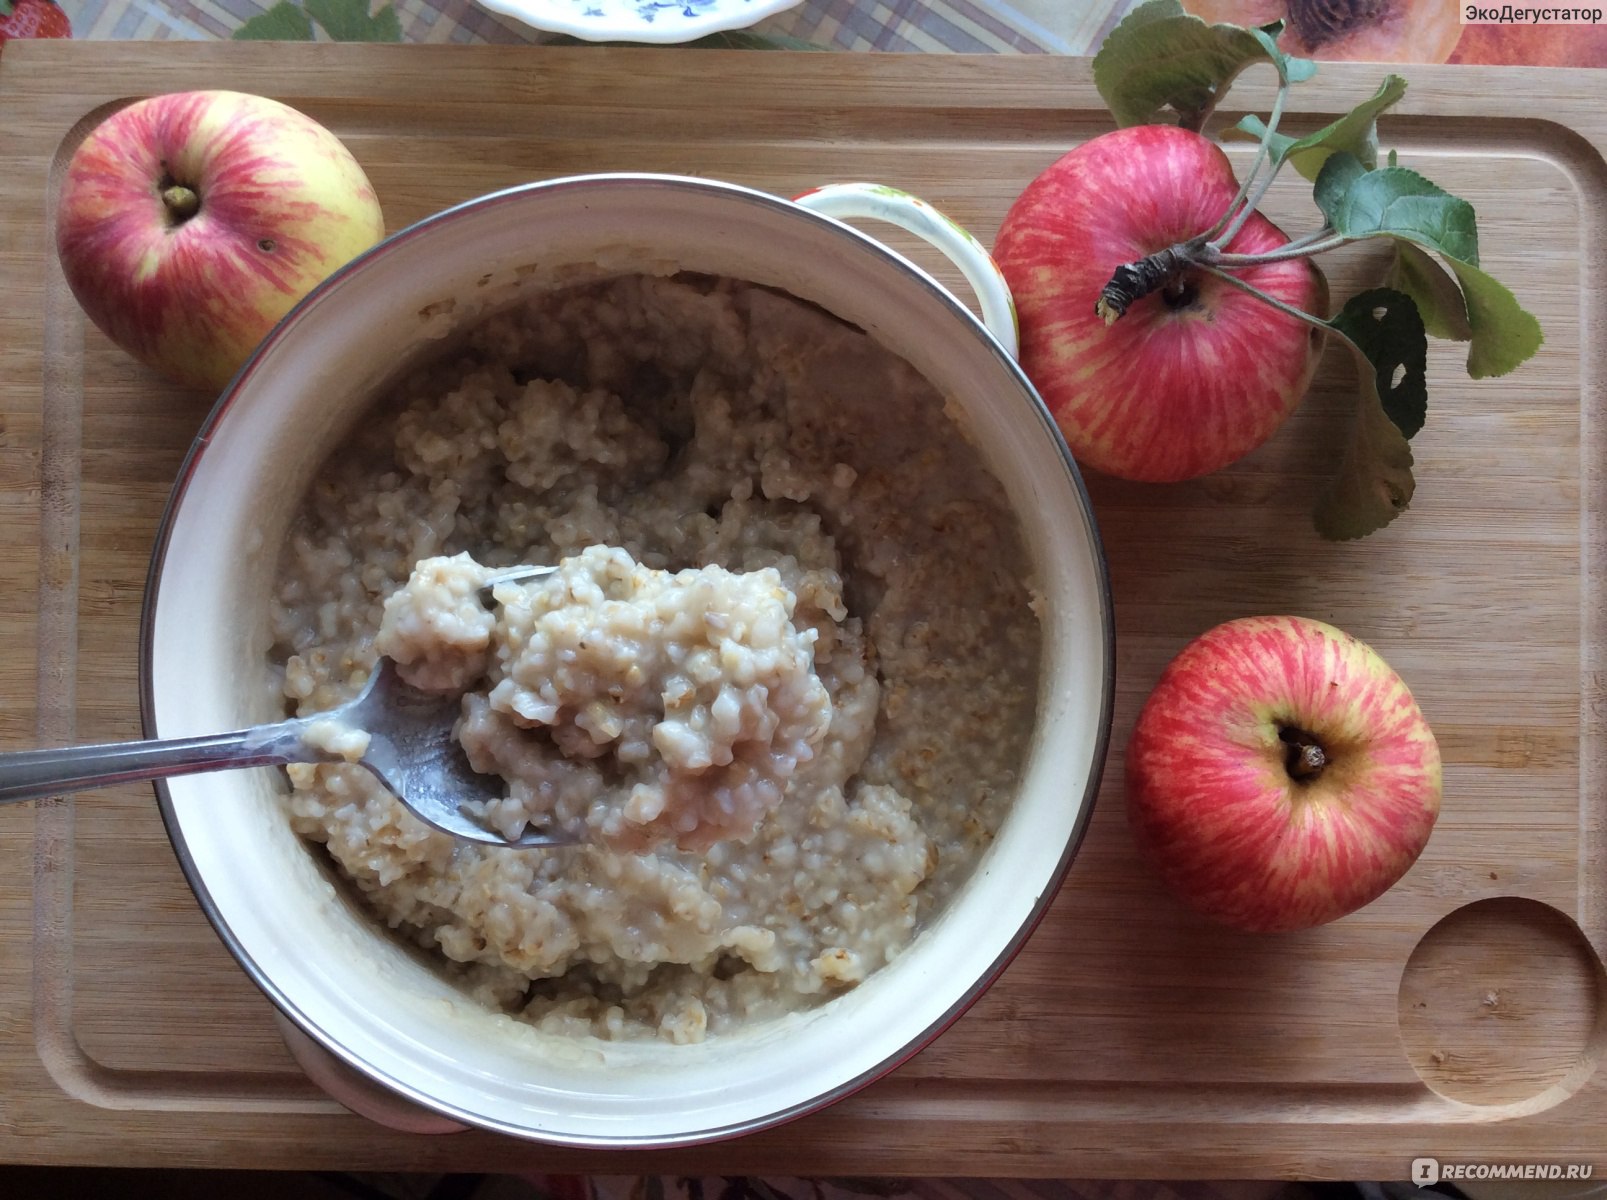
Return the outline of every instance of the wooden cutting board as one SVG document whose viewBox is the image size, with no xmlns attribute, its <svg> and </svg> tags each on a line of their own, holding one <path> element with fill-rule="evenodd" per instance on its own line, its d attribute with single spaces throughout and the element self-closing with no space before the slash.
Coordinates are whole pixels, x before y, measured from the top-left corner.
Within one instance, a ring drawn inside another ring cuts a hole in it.
<svg viewBox="0 0 1607 1200">
<path fill-rule="evenodd" d="M 1607 190 L 1600 74 L 1456 67 L 1413 70 L 1411 95 L 1384 127 L 1384 143 L 1478 208 L 1487 266 L 1542 320 L 1547 344 L 1511 378 L 1468 382 L 1457 346 L 1432 347 L 1429 425 L 1415 441 L 1419 492 L 1411 513 L 1381 534 L 1349 545 L 1319 543 L 1306 512 L 1347 428 L 1352 368 L 1332 352 L 1312 397 L 1271 443 L 1221 475 L 1175 488 L 1091 482 L 1111 562 L 1120 639 L 1114 751 L 1087 842 L 1047 920 L 998 985 L 950 1032 L 893 1076 L 814 1118 L 716 1147 L 661 1154 L 563 1153 L 479 1133 L 408 1137 L 344 1113 L 304 1080 L 281 1045 L 269 1008 L 222 948 L 186 890 L 146 787 L 120 787 L 71 802 L 0 810 L 0 1161 L 374 1168 L 1124 1176 L 1406 1178 L 1412 1158 L 1607 1164 L 1607 1077 L 1596 1068 L 1607 1040 L 1604 718 L 1602 304 Z M 1059 152 L 1109 126 L 1084 62 L 1061 59 L 518 48 L 10 43 L 0 75 L 0 645 L 0 745 L 136 736 L 136 632 L 149 546 L 170 482 L 209 398 L 165 385 L 85 327 L 47 247 L 52 176 L 85 126 L 119 98 L 220 85 L 282 97 L 337 130 L 369 171 L 394 229 L 461 199 L 529 179 L 613 168 L 707 174 L 790 194 L 820 182 L 867 177 L 916 190 L 989 241 L 1012 197 Z M 1425 856 L 1397 888 L 1353 918 L 1296 936 L 1250 937 L 1207 926 L 1166 897 L 1133 856 L 1120 801 L 1121 748 L 1141 699 L 1170 655 L 1211 623 L 1251 612 L 1297 612 L 1332 621 L 1371 642 L 1408 678 L 1439 735 L 1446 759 L 1444 815 Z M 1327 67 L 1297 93 L 1292 127 L 1312 128 L 1375 89 L 1376 68 Z M 1381 254 L 1354 247 L 1329 262 L 1337 296 L 1379 279 Z M 1270 211 L 1302 231 L 1314 212 L 1296 182 L 1279 182 Z M 1264 107 L 1268 94 L 1247 84 L 1231 103 Z"/>
</svg>

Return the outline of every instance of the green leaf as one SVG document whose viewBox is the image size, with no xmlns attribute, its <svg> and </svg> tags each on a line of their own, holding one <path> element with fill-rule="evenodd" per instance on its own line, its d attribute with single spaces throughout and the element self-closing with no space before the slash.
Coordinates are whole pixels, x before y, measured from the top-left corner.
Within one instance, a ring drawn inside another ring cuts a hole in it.
<svg viewBox="0 0 1607 1200">
<path fill-rule="evenodd" d="M 1439 253 L 1461 284 L 1471 338 L 1466 369 L 1474 379 L 1505 375 L 1532 356 L 1544 341 L 1537 319 L 1521 307 L 1510 291 L 1479 267 L 1476 223 L 1472 206 L 1404 167 L 1387 167 L 1369 171 L 1352 155 L 1341 151 L 1332 155 L 1319 174 L 1314 193 L 1316 201 L 1338 233 L 1349 239 L 1388 235 Z"/>
<path fill-rule="evenodd" d="M 1281 163 L 1287 156 L 1288 152 L 1299 139 L 1287 134 L 1274 132 L 1269 136 L 1266 123 L 1258 116 L 1252 114 L 1244 117 L 1233 127 L 1222 131 L 1222 139 L 1236 141 L 1247 140 L 1259 143 L 1265 141 L 1274 162 Z"/>
<path fill-rule="evenodd" d="M 1338 473 L 1319 499 L 1314 517 L 1318 533 L 1332 541 L 1359 538 L 1384 527 L 1406 510 L 1414 493 L 1413 458 L 1407 438 L 1421 428 L 1426 411 L 1426 335 L 1414 301 L 1405 294 L 1381 288 L 1358 294 L 1327 324 L 1358 357 L 1359 411 Z"/>
<path fill-rule="evenodd" d="M 1415 301 L 1428 334 L 1442 339 L 1468 341 L 1472 335 L 1465 298 L 1457 281 L 1427 253 L 1411 242 L 1396 238 L 1396 254 L 1383 286 L 1405 293 Z"/>
<path fill-rule="evenodd" d="M 1302 58 L 1295 56 L 1284 55 L 1283 60 L 1286 77 L 1290 83 L 1298 83 L 1307 81 L 1317 73 L 1318 67 L 1314 60 Z"/>
<path fill-rule="evenodd" d="M 341 42 L 399 42 L 401 38 L 400 24 L 394 7 L 388 4 L 373 14 L 369 13 L 369 0 L 304 0 L 306 12 L 333 40 Z"/>
<path fill-rule="evenodd" d="M 1407 440 L 1383 412 L 1374 390 L 1364 387 L 1360 410 L 1338 474 L 1320 498 L 1313 516 L 1319 535 L 1335 541 L 1359 538 L 1383 528 L 1407 509 L 1414 493 L 1413 456 Z M 1364 362 L 1359 369 L 1364 376 L 1370 371 Z"/>
<path fill-rule="evenodd" d="M 1471 335 L 1467 367 L 1470 376 L 1479 379 L 1507 374 L 1532 356 L 1545 340 L 1537 319 L 1522 307 L 1506 287 L 1474 265 L 1446 256 L 1447 263 L 1460 281 L 1466 302 Z"/>
<path fill-rule="evenodd" d="M 1306 179 L 1314 181 L 1331 154 L 1347 151 L 1369 169 L 1376 167 L 1378 160 L 1376 121 L 1379 115 L 1404 97 L 1407 89 L 1406 81 L 1398 75 L 1389 75 L 1376 93 L 1343 116 L 1318 131 L 1300 138 L 1287 137 L 1278 133 L 1269 145 L 1276 166 L 1288 160 Z M 1241 119 L 1236 128 L 1258 141 L 1265 136 L 1265 124 L 1253 115 Z"/>
<path fill-rule="evenodd" d="M 1469 202 L 1451 195 L 1415 172 L 1403 167 L 1386 167 L 1369 170 L 1354 155 L 1340 150 L 1331 155 L 1316 179 L 1315 197 L 1319 206 L 1340 235 L 1353 240 L 1381 234 L 1405 238 L 1475 267 L 1479 261 L 1475 213 Z"/>
<path fill-rule="evenodd" d="M 311 24 L 303 10 L 287 0 L 280 0 L 277 4 L 249 20 L 234 32 L 232 38 L 238 40 L 313 41 L 314 33 Z"/>
<path fill-rule="evenodd" d="M 1268 45 L 1252 31 L 1233 25 L 1209 25 L 1198 17 L 1185 14 L 1178 0 L 1150 0 L 1136 8 L 1110 33 L 1092 63 L 1096 86 L 1120 127 L 1159 122 L 1168 107 L 1191 127 L 1213 108 L 1228 84 L 1246 65 L 1269 58 Z M 1272 49 L 1281 73 L 1287 69 L 1274 44 Z"/>
<path fill-rule="evenodd" d="M 1314 200 L 1330 225 L 1336 225 L 1336 214 L 1349 190 L 1369 169 L 1353 155 L 1345 152 L 1339 152 L 1330 156 L 1316 178 L 1314 189 Z"/>
<path fill-rule="evenodd" d="M 1331 153 L 1345 152 L 1355 155 L 1366 167 L 1375 168 L 1378 162 L 1377 120 L 1380 115 L 1403 99 L 1407 90 L 1407 81 L 1399 75 L 1387 75 L 1375 94 L 1329 125 L 1300 139 L 1289 153 L 1292 164 L 1306 178 L 1313 181 Z"/>
<path fill-rule="evenodd" d="M 1374 390 L 1385 413 L 1408 439 L 1421 430 L 1426 416 L 1427 399 L 1425 327 L 1416 304 L 1409 295 L 1386 288 L 1376 288 L 1354 295 L 1328 323 L 1372 364 Z"/>
<path fill-rule="evenodd" d="M 1316 73 L 1317 67 L 1315 61 L 1285 55 L 1278 46 L 1276 40 L 1284 26 L 1280 20 L 1264 26 L 1245 30 L 1263 47 L 1267 59 L 1272 62 L 1278 71 L 1281 82 L 1288 83 L 1304 82 Z"/>
</svg>

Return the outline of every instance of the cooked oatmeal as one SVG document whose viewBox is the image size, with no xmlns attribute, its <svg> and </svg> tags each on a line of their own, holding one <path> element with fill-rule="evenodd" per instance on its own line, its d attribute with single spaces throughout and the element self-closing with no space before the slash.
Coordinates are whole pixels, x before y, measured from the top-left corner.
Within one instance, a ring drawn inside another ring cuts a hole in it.
<svg viewBox="0 0 1607 1200">
<path fill-rule="evenodd" d="M 504 777 L 508 795 L 476 814 L 512 841 L 532 825 L 626 850 L 646 851 L 664 843 L 700 850 L 727 838 L 748 839 L 779 802 L 799 765 L 812 759 L 832 720 L 830 697 L 814 670 L 817 628 L 799 629 L 791 620 L 796 601 L 773 567 L 739 574 L 714 565 L 671 572 L 643 567 L 619 548 L 594 546 L 562 561 L 555 573 L 525 585 L 497 584 L 493 617 L 478 596 L 494 574 L 466 554 L 421 561 L 406 586 L 388 598 L 376 646 L 415 687 L 462 693 L 463 715 L 457 734 L 475 771 Z"/>
<path fill-rule="evenodd" d="M 483 322 L 449 352 L 409 372 L 317 476 L 283 551 L 273 609 L 274 658 L 292 711 L 311 715 L 355 695 L 383 649 L 415 684 L 464 693 L 459 736 L 474 765 L 509 780 L 486 816 L 511 833 L 527 821 L 583 823 L 594 840 L 560 850 L 512 851 L 459 842 L 418 822 L 362 768 L 343 763 L 291 768 L 290 818 L 385 923 L 432 953 L 481 1000 L 554 1032 L 688 1041 L 828 1000 L 894 958 L 968 875 L 1010 803 L 1033 720 L 1041 646 L 1019 533 L 1000 486 L 944 413 L 943 398 L 901 360 L 823 312 L 765 288 L 699 277 L 628 276 L 548 294 Z M 477 599 L 487 571 L 559 563 L 559 573 L 522 589 L 500 585 L 494 612 Z"/>
</svg>

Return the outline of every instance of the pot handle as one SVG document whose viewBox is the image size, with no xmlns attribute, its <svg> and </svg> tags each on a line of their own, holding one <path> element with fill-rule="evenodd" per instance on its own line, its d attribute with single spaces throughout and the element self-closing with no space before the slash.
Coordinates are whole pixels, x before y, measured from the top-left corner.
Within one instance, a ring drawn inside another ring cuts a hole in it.
<svg viewBox="0 0 1607 1200">
<path fill-rule="evenodd" d="M 931 205 L 909 193 L 885 185 L 857 182 L 826 185 L 793 198 L 796 204 L 839 220 L 870 219 L 885 221 L 914 234 L 938 249 L 959 269 L 978 297 L 984 324 L 1013 359 L 1018 357 L 1019 340 L 1016 313 L 1009 285 L 988 251 L 973 235 Z"/>
</svg>

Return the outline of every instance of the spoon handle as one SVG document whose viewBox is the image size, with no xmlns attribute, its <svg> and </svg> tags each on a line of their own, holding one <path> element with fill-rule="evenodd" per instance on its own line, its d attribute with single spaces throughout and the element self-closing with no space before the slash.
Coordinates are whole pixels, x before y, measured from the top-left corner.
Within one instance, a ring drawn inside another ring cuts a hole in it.
<svg viewBox="0 0 1607 1200">
<path fill-rule="evenodd" d="M 0 754 L 0 803 L 19 802 L 125 782 L 155 779 L 214 770 L 281 764 L 313 758 L 299 738 L 306 722 L 297 720 L 224 734 L 30 750 Z"/>
</svg>

